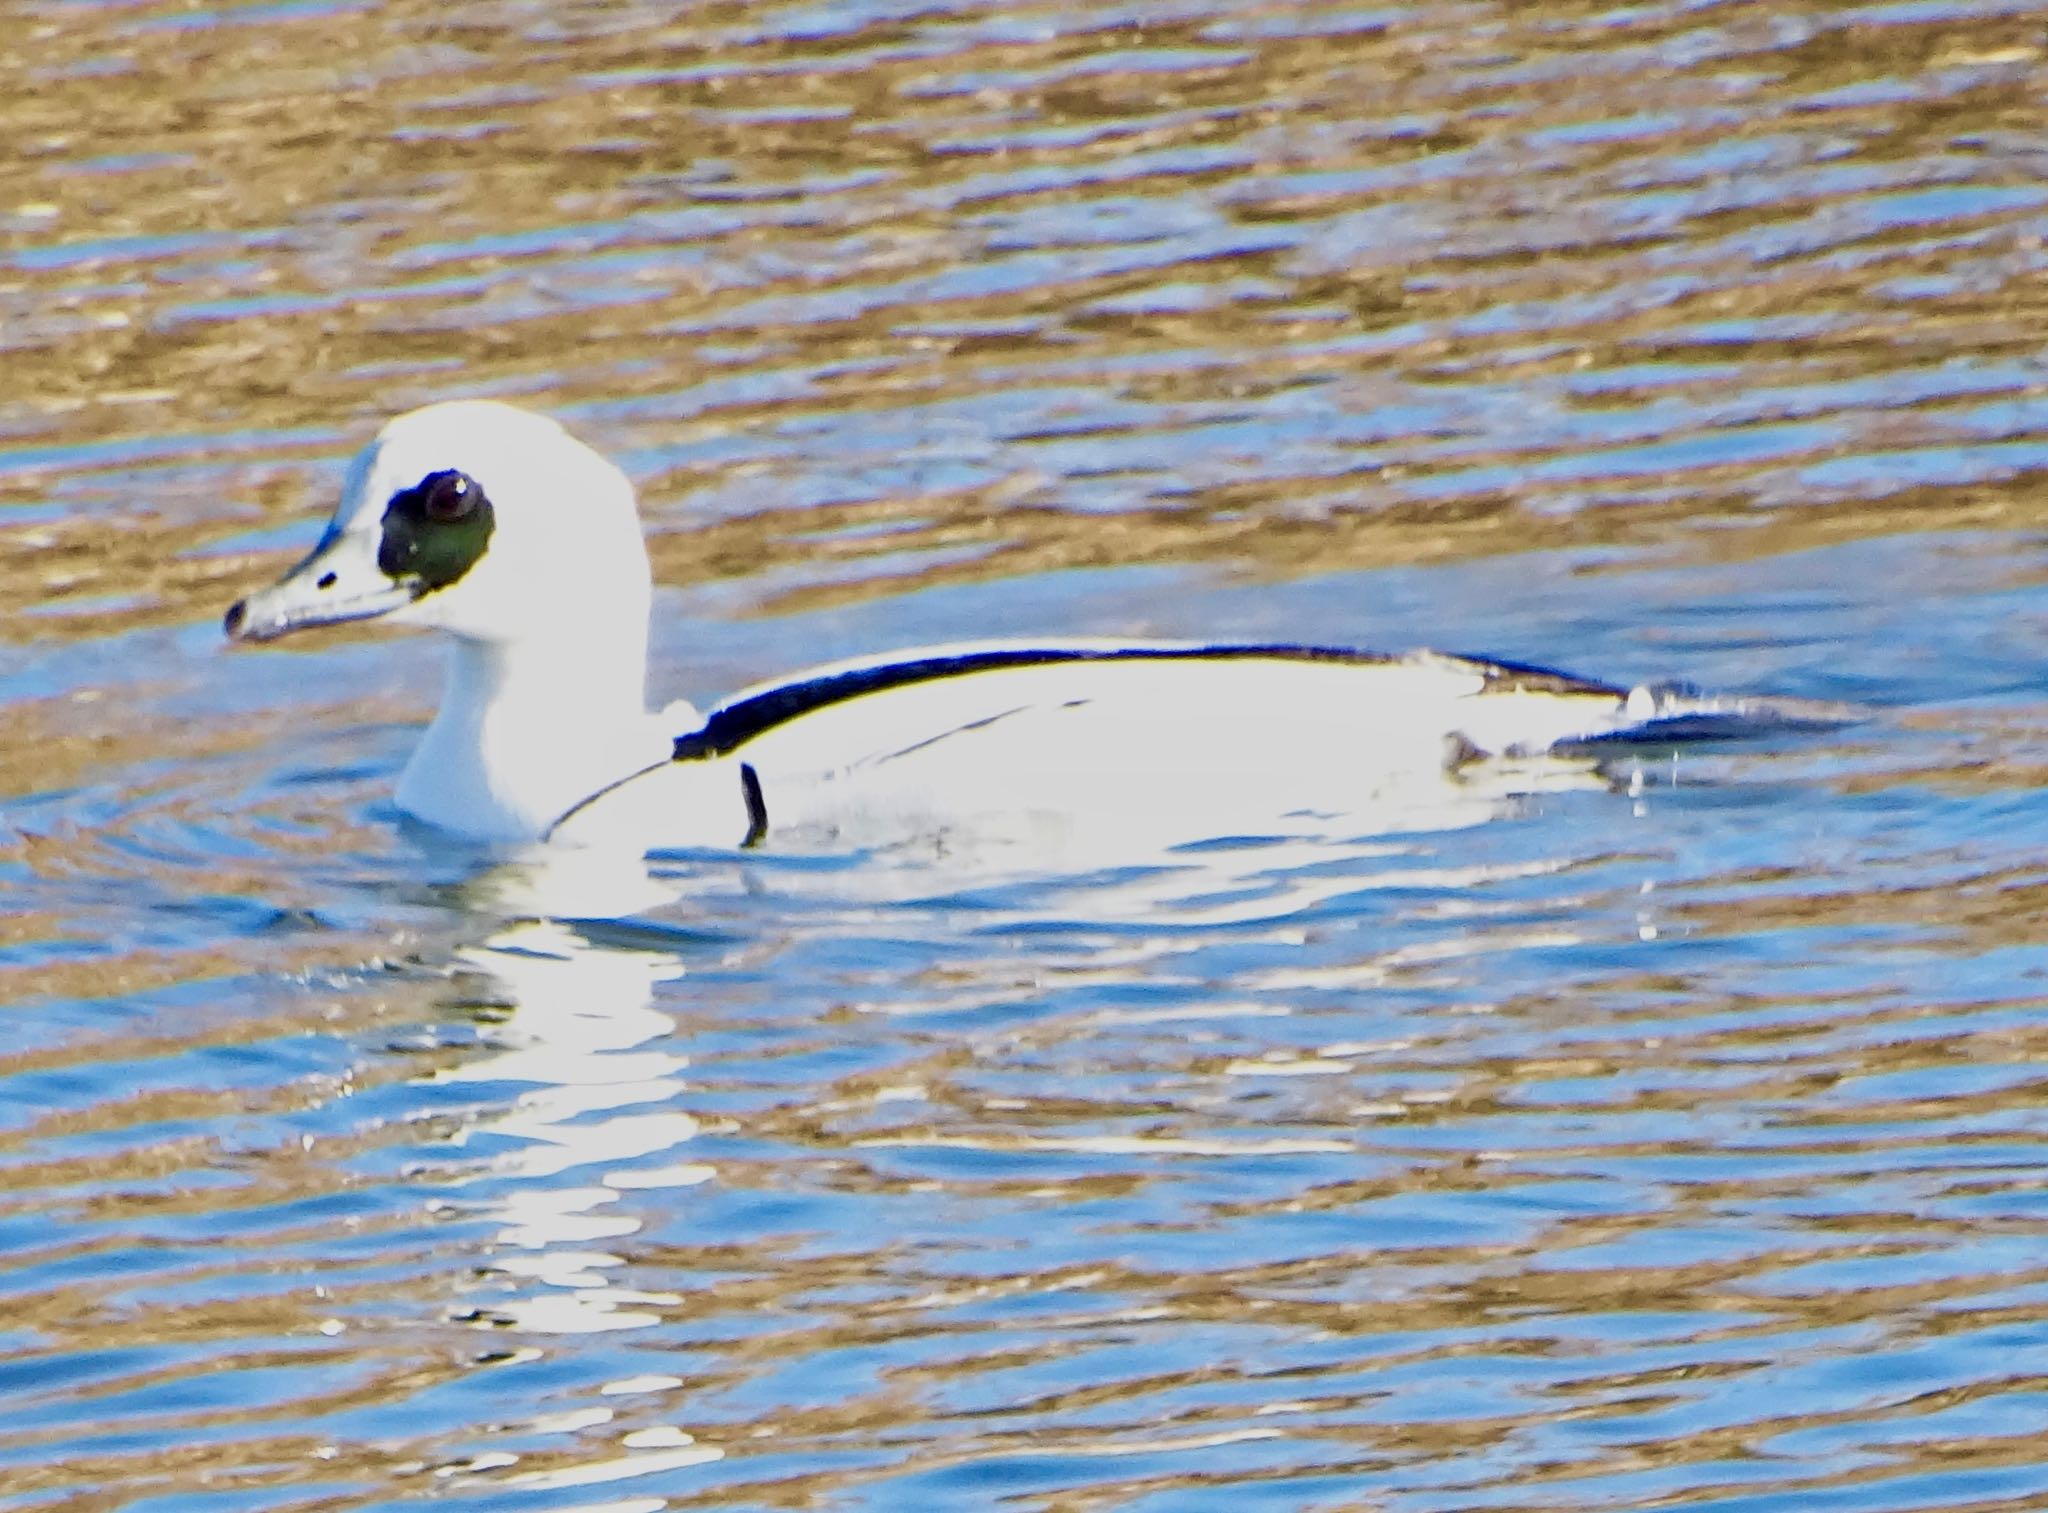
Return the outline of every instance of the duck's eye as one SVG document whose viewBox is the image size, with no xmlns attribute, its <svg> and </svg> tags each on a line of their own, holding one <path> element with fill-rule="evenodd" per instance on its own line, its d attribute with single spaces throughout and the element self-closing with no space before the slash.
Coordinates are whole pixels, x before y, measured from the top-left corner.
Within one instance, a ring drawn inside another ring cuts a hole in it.
<svg viewBox="0 0 2048 1513">
<path fill-rule="evenodd" d="M 464 519 L 474 511 L 483 493 L 466 474 L 450 470 L 429 475 L 419 486 L 420 506 L 426 518 L 445 523 Z"/>
</svg>

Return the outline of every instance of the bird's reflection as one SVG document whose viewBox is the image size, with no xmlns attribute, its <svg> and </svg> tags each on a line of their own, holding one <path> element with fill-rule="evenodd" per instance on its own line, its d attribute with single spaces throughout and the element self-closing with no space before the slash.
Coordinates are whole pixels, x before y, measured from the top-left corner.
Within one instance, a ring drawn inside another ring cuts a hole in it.
<svg viewBox="0 0 2048 1513">
<path fill-rule="evenodd" d="M 511 1104 L 463 1132 L 465 1146 L 493 1149 L 483 1172 L 500 1193 L 492 1269 L 525 1289 L 492 1307 L 502 1320 L 545 1333 L 616 1329 L 652 1322 L 646 1299 L 612 1280 L 625 1262 L 603 1247 L 640 1227 L 624 1192 L 707 1181 L 714 1171 L 688 1154 L 699 1125 L 686 1111 L 688 1058 L 674 1048 L 675 1021 L 658 1000 L 722 939 L 704 921 L 729 918 L 735 899 L 797 928 L 884 906 L 973 899 L 980 920 L 994 926 L 1063 919 L 1136 928 L 1115 950 L 1118 970 L 1139 974 L 1199 942 L 1201 928 L 1281 920 L 1329 899 L 1384 886 L 1454 889 L 1550 869 L 1549 860 L 1444 865 L 1425 838 L 1508 815 L 1533 794 L 1605 787 L 1611 779 L 1590 761 L 1550 757 L 1498 764 L 1381 794 L 1378 806 L 1341 815 L 1275 814 L 1266 833 L 1183 842 L 1134 811 L 1059 824 L 1039 816 L 971 832 L 961 829 L 849 860 L 796 855 L 657 857 L 593 847 L 539 846 L 468 879 L 454 896 L 488 931 L 457 949 L 451 967 L 483 976 L 504 1014 L 489 1051 L 439 1075 L 448 1080 L 516 1086 Z"/>
<path fill-rule="evenodd" d="M 674 953 L 637 946 L 595 945 L 586 935 L 553 920 L 514 922 L 455 953 L 458 968 L 484 975 L 506 1012 L 490 1052 L 439 1074 L 445 1081 L 517 1085 L 511 1105 L 462 1132 L 462 1144 L 502 1146 L 481 1171 L 504 1195 L 496 1201 L 498 1228 L 491 1268 L 535 1289 L 493 1305 L 503 1321 L 549 1334 L 625 1328 L 654 1321 L 637 1306 L 647 1300 L 613 1285 L 607 1273 L 625 1263 L 601 1245 L 637 1231 L 640 1222 L 617 1202 L 623 1188 L 699 1183 L 711 1174 L 679 1154 L 697 1132 L 697 1121 L 678 1107 L 688 1058 L 668 1046 L 675 1021 L 652 1003 L 657 986 L 684 975 L 685 963 Z"/>
<path fill-rule="evenodd" d="M 502 1014 L 489 1049 L 439 1077 L 512 1088 L 508 1103 L 474 1121 L 457 1139 L 481 1158 L 474 1177 L 494 1233 L 485 1265 L 492 1297 L 478 1317 L 532 1338 L 657 1326 L 681 1298 L 629 1286 L 631 1239 L 648 1221 L 647 1190 L 715 1182 L 716 1164 L 696 1155 L 689 1066 L 666 1003 L 686 1004 L 690 972 L 733 956 L 772 954 L 804 936 L 888 917 L 893 930 L 925 909 L 942 923 L 966 901 L 978 940 L 997 953 L 1033 949 L 1002 926 L 1054 922 L 1115 926 L 1120 935 L 1094 952 L 1093 968 L 1137 980 L 1161 973 L 1174 954 L 1200 949 L 1215 925 L 1285 927 L 1290 917 L 1334 897 L 1390 886 L 1453 890 L 1566 865 L 1566 860 L 1454 861 L 1432 838 L 1510 816 L 1535 796 L 1612 788 L 1615 778 L 1591 761 L 1558 756 L 1483 765 L 1383 792 L 1341 814 L 1275 813 L 1253 833 L 1188 838 L 1135 809 L 1085 817 L 1029 816 L 858 853 L 797 850 L 646 857 L 622 848 L 542 846 L 483 869 L 451 895 L 478 929 L 447 965 L 483 977 Z M 700 1453 L 690 1445 L 606 1451 L 617 1476 L 633 1476 L 633 1456 Z M 958 984 L 957 1008 L 1015 975 L 1000 971 Z M 503 1486 L 532 1474 L 499 1463 Z"/>
</svg>

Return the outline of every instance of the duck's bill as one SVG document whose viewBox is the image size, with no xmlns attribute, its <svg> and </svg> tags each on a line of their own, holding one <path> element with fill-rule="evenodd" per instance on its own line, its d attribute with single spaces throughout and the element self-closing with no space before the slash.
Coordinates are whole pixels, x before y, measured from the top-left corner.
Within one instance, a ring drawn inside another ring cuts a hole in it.
<svg viewBox="0 0 2048 1513">
<path fill-rule="evenodd" d="M 390 579 L 377 565 L 377 535 L 356 532 L 331 535 L 277 583 L 234 604 L 225 615 L 224 630 L 231 639 L 243 642 L 266 642 L 299 629 L 373 619 L 411 604 L 419 596 L 418 584 Z"/>
</svg>

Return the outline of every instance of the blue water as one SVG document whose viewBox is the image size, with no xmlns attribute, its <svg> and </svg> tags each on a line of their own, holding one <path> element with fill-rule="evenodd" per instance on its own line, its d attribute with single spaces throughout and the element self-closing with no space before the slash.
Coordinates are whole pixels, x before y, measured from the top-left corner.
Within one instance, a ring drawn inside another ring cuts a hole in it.
<svg viewBox="0 0 2048 1513">
<path fill-rule="evenodd" d="M 0 1006 L 0 1509 L 984 1509 L 1964 1508 L 2048 1498 L 2041 1017 L 2048 558 L 2040 520 L 2042 194 L 2014 178 L 2042 62 L 2038 14 L 2012 7 L 1739 8 L 753 7 L 743 16 L 606 2 L 569 12 L 43 5 L 16 59 L 0 317 Z M 1854 703 L 1856 723 L 1607 759 L 1604 779 L 1320 849 L 1244 838 L 1060 869 L 976 869 L 941 856 L 686 853 L 624 870 L 516 870 L 399 820 L 389 792 L 439 684 L 432 645 L 370 632 L 229 651 L 219 614 L 315 539 L 350 451 L 391 411 L 452 394 L 500 394 L 559 413 L 635 476 L 656 559 L 655 694 L 699 699 L 855 651 L 999 634 L 1263 637 L 1496 654 L 1591 675 Z"/>
</svg>

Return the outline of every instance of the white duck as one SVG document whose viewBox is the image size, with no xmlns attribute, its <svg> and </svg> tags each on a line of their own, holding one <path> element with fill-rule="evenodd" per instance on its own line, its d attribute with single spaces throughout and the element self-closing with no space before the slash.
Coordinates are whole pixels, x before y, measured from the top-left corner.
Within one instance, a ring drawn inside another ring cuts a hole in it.
<svg viewBox="0 0 2048 1513">
<path fill-rule="evenodd" d="M 1489 765 L 1497 771 L 1566 744 L 1755 711 L 1756 704 L 1703 702 L 1648 688 L 1629 690 L 1534 668 L 1427 652 L 1394 656 L 1314 646 L 1081 641 L 956 643 L 835 664 L 748 689 L 702 716 L 684 704 L 651 713 L 644 700 L 651 579 L 631 485 L 621 471 L 551 420 L 496 401 L 449 401 L 394 418 L 350 466 L 336 516 L 311 554 L 275 585 L 232 606 L 224 624 L 231 639 L 260 643 L 306 627 L 375 618 L 447 631 L 453 648 L 443 700 L 398 783 L 398 806 L 424 822 L 488 842 L 624 838 L 639 848 L 751 845 L 770 832 L 869 840 L 941 832 L 989 818 L 1156 815 L 1185 839 L 1263 831 L 1280 819 L 1386 813 L 1409 793 L 1428 803 Z"/>
</svg>

